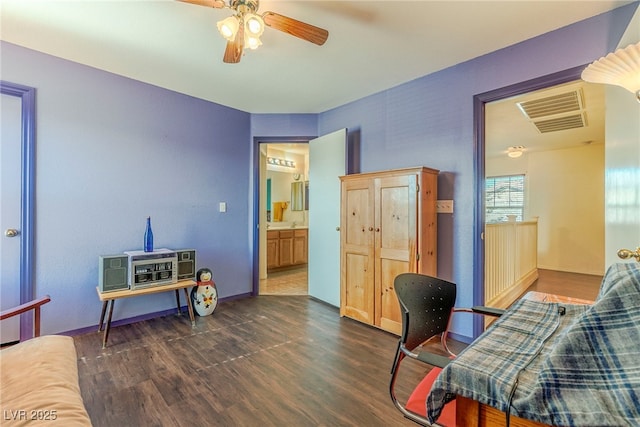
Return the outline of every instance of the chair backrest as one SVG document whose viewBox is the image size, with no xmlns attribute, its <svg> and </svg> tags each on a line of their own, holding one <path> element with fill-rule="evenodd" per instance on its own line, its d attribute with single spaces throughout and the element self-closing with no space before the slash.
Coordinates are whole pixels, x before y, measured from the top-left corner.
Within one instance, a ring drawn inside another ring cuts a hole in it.
<svg viewBox="0 0 640 427">
<path fill-rule="evenodd" d="M 404 273 L 397 276 L 394 281 L 394 288 L 400 303 L 403 318 L 401 342 L 409 351 L 413 351 L 420 344 L 432 337 L 446 331 L 456 298 L 456 284 L 444 280 L 416 273 Z"/>
</svg>

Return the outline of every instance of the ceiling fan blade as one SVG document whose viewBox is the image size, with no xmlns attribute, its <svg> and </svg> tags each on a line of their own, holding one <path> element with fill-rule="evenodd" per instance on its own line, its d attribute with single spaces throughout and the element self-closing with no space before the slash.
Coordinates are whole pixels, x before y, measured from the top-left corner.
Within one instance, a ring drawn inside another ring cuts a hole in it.
<svg viewBox="0 0 640 427">
<path fill-rule="evenodd" d="M 228 63 L 239 63 L 243 52 L 244 44 L 244 31 L 242 23 L 239 27 L 234 40 L 227 43 L 223 59 L 223 62 Z"/>
<path fill-rule="evenodd" d="M 222 0 L 179 0 L 179 1 L 198 5 L 215 8 L 222 8 L 226 7 L 225 2 Z"/>
<path fill-rule="evenodd" d="M 262 17 L 266 25 L 289 34 L 318 45 L 323 45 L 328 37 L 328 31 L 324 29 L 281 15 L 277 13 L 268 11 L 263 14 Z"/>
</svg>

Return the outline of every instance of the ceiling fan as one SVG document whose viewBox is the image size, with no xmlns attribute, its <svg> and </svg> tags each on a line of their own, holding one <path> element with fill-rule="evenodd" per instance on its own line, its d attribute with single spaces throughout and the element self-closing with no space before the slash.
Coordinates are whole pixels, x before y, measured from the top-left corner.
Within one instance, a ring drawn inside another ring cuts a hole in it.
<svg viewBox="0 0 640 427">
<path fill-rule="evenodd" d="M 239 63 L 245 48 L 255 49 L 262 44 L 260 37 L 264 31 L 265 25 L 318 45 L 323 45 L 328 37 L 328 31 L 324 29 L 269 11 L 260 15 L 256 13 L 259 7 L 259 0 L 229 0 L 229 5 L 223 0 L 178 0 L 188 3 L 215 8 L 228 8 L 234 11 L 233 15 L 217 23 L 218 29 L 227 42 L 223 59 L 224 63 Z"/>
</svg>

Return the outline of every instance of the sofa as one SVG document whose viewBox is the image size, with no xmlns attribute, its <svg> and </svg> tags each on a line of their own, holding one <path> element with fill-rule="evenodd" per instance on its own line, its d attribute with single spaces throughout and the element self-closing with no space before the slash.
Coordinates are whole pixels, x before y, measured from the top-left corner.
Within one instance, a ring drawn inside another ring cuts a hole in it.
<svg viewBox="0 0 640 427">
<path fill-rule="evenodd" d="M 79 386 L 76 348 L 73 339 L 67 336 L 53 335 L 39 336 L 40 326 L 40 306 L 50 300 L 48 296 L 3 312 L 0 316 L 1 320 L 33 310 L 35 314 L 35 337 L 0 350 L 0 387 L 1 425 L 6 426 L 38 425 L 83 426 L 91 426 L 90 418 L 84 406 Z"/>
</svg>

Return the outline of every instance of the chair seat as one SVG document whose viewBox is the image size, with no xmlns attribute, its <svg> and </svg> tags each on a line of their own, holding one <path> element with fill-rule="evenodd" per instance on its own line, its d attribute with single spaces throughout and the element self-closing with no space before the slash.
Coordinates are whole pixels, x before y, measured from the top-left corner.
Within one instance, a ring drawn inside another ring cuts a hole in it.
<svg viewBox="0 0 640 427">
<path fill-rule="evenodd" d="M 426 400 L 434 382 L 442 370 L 441 368 L 434 367 L 415 388 L 409 398 L 406 404 L 406 409 L 422 416 L 426 418 Z M 437 424 L 447 427 L 456 427 L 456 401 L 454 400 L 445 405 L 437 421 Z"/>
</svg>

